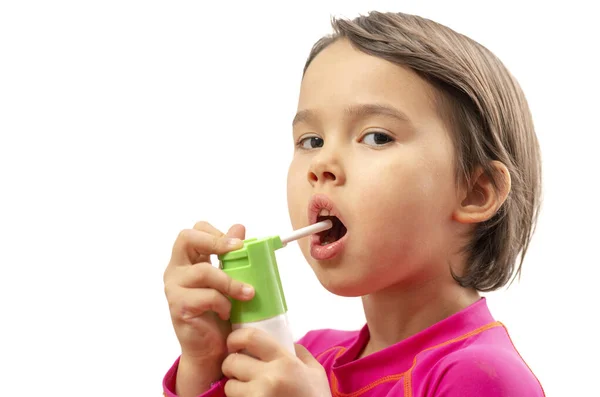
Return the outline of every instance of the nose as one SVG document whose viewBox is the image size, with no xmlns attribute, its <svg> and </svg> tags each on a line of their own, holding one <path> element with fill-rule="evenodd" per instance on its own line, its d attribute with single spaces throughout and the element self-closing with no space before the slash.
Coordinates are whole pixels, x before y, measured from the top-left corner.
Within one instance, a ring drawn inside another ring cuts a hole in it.
<svg viewBox="0 0 600 397">
<path fill-rule="evenodd" d="M 326 184 L 341 185 L 345 183 L 345 174 L 339 161 L 333 154 L 323 151 L 314 158 L 311 164 L 307 175 L 309 183 L 313 186 L 320 184 Z"/>
</svg>

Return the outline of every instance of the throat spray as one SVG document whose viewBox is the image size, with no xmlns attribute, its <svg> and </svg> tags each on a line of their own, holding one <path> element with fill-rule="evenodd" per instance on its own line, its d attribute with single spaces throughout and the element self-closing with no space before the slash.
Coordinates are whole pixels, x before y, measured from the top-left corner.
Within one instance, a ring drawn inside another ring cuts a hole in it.
<svg viewBox="0 0 600 397">
<path fill-rule="evenodd" d="M 244 240 L 243 247 L 237 250 L 218 256 L 220 268 L 232 278 L 253 286 L 255 293 L 253 299 L 246 301 L 240 301 L 230 298 L 232 305 L 230 319 L 233 330 L 249 327 L 260 329 L 266 332 L 276 339 L 280 344 L 295 355 L 294 341 L 287 315 L 288 311 L 277 265 L 275 251 L 285 246 L 290 242 L 330 229 L 332 225 L 331 220 L 325 220 L 295 231 L 285 237 L 275 236 L 258 239 L 254 238 Z"/>
</svg>

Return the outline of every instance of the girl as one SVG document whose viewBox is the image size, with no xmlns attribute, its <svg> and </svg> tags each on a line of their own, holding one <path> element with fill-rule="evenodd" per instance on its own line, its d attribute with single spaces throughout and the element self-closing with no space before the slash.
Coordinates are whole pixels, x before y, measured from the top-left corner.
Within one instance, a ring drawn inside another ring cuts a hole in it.
<svg viewBox="0 0 600 397">
<path fill-rule="evenodd" d="M 484 47 L 440 24 L 412 15 L 373 12 L 352 20 L 333 20 L 334 34 L 316 42 L 305 66 L 293 131 L 296 148 L 288 173 L 288 208 L 294 229 L 329 217 L 335 225 L 330 230 L 299 241 L 300 249 L 323 286 L 337 295 L 362 297 L 367 324 L 357 332 L 322 330 L 310 332 L 297 343 L 295 357 L 264 333 L 250 328 L 232 332 L 228 320 L 230 303 L 226 296 L 242 300 L 253 299 L 253 288 L 235 281 L 209 263 L 209 256 L 241 248 L 245 228 L 236 224 L 225 235 L 204 221 L 178 235 L 164 279 L 174 327 L 183 352 L 164 378 L 165 396 L 345 396 L 434 396 L 438 397 L 503 396 L 544 396 L 542 387 L 516 351 L 504 326 L 493 318 L 479 292 L 499 289 L 519 272 L 538 213 L 541 178 L 539 150 L 528 106 L 520 87 L 498 59 Z M 236 354 L 244 349 L 252 355 Z"/>
</svg>

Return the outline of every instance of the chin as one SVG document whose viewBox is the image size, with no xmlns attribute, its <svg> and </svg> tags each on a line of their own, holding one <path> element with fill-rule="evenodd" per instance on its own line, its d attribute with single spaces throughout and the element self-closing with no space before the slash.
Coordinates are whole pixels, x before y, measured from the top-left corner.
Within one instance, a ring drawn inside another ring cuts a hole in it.
<svg viewBox="0 0 600 397">
<path fill-rule="evenodd" d="M 359 277 L 348 278 L 348 270 L 336 269 L 316 269 L 313 264 L 313 270 L 322 286 L 332 294 L 343 297 L 360 297 L 373 292 L 366 288 L 366 283 Z"/>
<path fill-rule="evenodd" d="M 337 296 L 346 297 L 360 297 L 365 295 L 366 293 L 361 292 L 360 288 L 356 286 L 344 284 L 328 282 L 324 282 L 320 280 L 321 283 L 326 290 L 331 293 Z"/>
<path fill-rule="evenodd" d="M 365 275 L 357 271 L 354 271 L 343 265 L 345 261 L 344 255 L 328 261 L 318 261 L 311 257 L 308 246 L 301 246 L 301 251 L 305 259 L 310 266 L 321 285 L 328 291 L 335 295 L 345 297 L 359 297 L 374 292 L 365 287 L 371 284 L 365 282 Z"/>
</svg>

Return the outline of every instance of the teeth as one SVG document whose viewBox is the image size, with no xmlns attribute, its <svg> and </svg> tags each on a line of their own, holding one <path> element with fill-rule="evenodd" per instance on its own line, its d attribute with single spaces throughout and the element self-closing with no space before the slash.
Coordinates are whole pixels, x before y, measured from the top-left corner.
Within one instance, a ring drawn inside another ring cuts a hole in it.
<svg viewBox="0 0 600 397">
<path fill-rule="evenodd" d="M 323 209 L 325 208 L 321 209 L 318 215 L 321 216 L 328 216 L 330 215 L 330 211 L 327 209 Z"/>
</svg>

